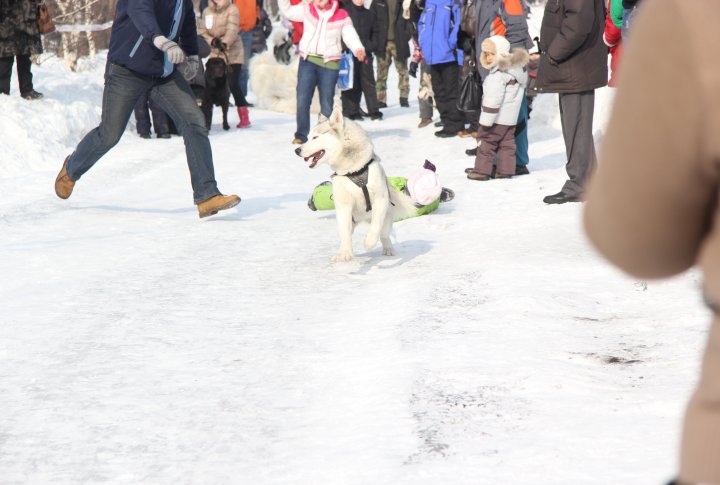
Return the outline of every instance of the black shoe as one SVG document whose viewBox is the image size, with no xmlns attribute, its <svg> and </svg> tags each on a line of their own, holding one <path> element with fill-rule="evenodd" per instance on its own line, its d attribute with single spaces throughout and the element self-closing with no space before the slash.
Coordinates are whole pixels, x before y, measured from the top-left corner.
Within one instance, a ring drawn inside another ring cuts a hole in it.
<svg viewBox="0 0 720 485">
<path fill-rule="evenodd" d="M 149 139 L 151 138 L 150 134 L 146 134 L 142 133 L 144 134 L 139 134 L 140 137 L 144 139 Z"/>
<path fill-rule="evenodd" d="M 438 131 L 435 132 L 435 136 L 442 138 L 447 138 L 454 137 L 458 135 L 458 132 L 454 131 L 447 131 L 443 128 L 442 130 Z"/>
<path fill-rule="evenodd" d="M 477 147 L 474 148 L 465 150 L 466 155 L 473 157 L 476 157 L 477 155 Z"/>
<path fill-rule="evenodd" d="M 522 175 L 526 175 L 530 173 L 527 167 L 527 165 L 517 165 L 516 163 L 515 171 L 515 175 L 518 176 Z"/>
<path fill-rule="evenodd" d="M 443 127 L 444 125 L 442 120 L 435 122 L 434 125 L 436 127 Z"/>
<path fill-rule="evenodd" d="M 44 96 L 43 94 L 38 92 L 33 89 L 29 92 L 21 96 L 25 99 L 28 100 L 37 100 L 43 98 Z"/>
<path fill-rule="evenodd" d="M 161 133 L 163 134 L 158 134 L 155 136 L 159 139 L 170 139 L 171 137 L 172 136 L 168 133 Z"/>
<path fill-rule="evenodd" d="M 547 204 L 563 204 L 569 202 L 581 202 L 581 197 L 579 196 L 566 194 L 562 192 L 544 197 L 543 202 Z"/>
<path fill-rule="evenodd" d="M 454 191 L 448 188 L 443 187 L 440 196 L 440 201 L 444 203 L 453 200 L 455 195 Z"/>
<path fill-rule="evenodd" d="M 400 106 L 403 107 L 409 107 L 409 105 L 408 98 L 400 97 Z"/>
<path fill-rule="evenodd" d="M 383 118 L 383 114 L 382 113 L 378 111 L 379 112 L 370 114 L 370 119 L 373 120 L 380 120 Z"/>
<path fill-rule="evenodd" d="M 363 118 L 364 117 L 360 114 L 351 114 L 353 115 L 345 116 L 349 119 L 355 121 L 361 121 Z"/>
<path fill-rule="evenodd" d="M 363 110 L 361 109 L 360 108 L 359 112 L 362 117 L 369 117 L 369 114 Z"/>
<path fill-rule="evenodd" d="M 378 102 L 378 108 L 384 109 L 382 108 L 387 108 L 387 104 L 384 102 L 380 102 L 382 101 Z"/>
</svg>

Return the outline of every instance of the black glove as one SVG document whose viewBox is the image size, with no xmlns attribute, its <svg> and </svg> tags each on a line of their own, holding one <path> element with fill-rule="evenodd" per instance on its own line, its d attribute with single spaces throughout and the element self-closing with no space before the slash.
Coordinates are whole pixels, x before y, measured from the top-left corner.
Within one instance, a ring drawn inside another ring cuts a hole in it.
<svg viewBox="0 0 720 485">
<path fill-rule="evenodd" d="M 211 42 L 211 46 L 221 51 L 222 52 L 224 52 L 226 48 L 225 44 L 218 38 L 213 38 Z"/>
<path fill-rule="evenodd" d="M 417 75 L 418 63 L 413 61 L 413 62 L 410 63 L 408 72 L 411 77 L 416 78 Z"/>
</svg>

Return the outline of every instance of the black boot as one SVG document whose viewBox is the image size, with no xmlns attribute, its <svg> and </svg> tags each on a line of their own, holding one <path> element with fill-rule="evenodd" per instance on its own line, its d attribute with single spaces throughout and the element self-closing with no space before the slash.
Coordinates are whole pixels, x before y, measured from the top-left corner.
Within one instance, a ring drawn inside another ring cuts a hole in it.
<svg viewBox="0 0 720 485">
<path fill-rule="evenodd" d="M 409 107 L 409 105 L 408 98 L 402 97 L 400 97 L 400 106 L 403 107 Z"/>
</svg>

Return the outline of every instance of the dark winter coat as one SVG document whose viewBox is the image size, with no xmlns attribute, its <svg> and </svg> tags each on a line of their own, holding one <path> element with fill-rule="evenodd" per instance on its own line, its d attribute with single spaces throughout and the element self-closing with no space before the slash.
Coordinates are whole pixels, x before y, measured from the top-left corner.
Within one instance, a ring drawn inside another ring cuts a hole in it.
<svg viewBox="0 0 720 485">
<path fill-rule="evenodd" d="M 25 56 L 42 53 L 42 47 L 41 36 L 38 29 L 37 20 L 39 0 L 0 0 L 0 57 L 12 57 L 20 55 Z"/>
<path fill-rule="evenodd" d="M 176 6 L 176 1 L 130 0 L 118 0 L 111 35 L 108 57 L 109 61 L 123 66 L 140 74 L 157 77 L 162 76 L 164 63 L 163 52 L 156 48 L 152 42 L 153 37 L 160 35 L 169 36 Z M 187 55 L 198 55 L 196 21 L 192 0 L 180 0 L 182 4 L 182 14 L 177 34 L 174 39 Z"/>
<path fill-rule="evenodd" d="M 272 31 L 272 22 L 264 8 L 260 8 L 259 19 L 252 32 L 252 49 L 251 47 L 252 54 L 257 54 L 267 50 L 267 39 L 270 35 Z"/>
<path fill-rule="evenodd" d="M 341 2 L 342 8 L 346 10 L 359 37 L 365 49 L 367 54 L 376 53 L 378 48 L 379 27 L 376 21 L 375 12 L 362 6 L 356 6 L 349 0 Z M 343 44 L 343 48 L 347 50 L 347 46 Z"/>
<path fill-rule="evenodd" d="M 537 92 L 574 93 L 589 91 L 606 85 L 608 77 L 607 55 L 609 50 L 603 41 L 605 14 L 605 0 L 547 0 L 541 27 L 540 43 L 541 55 L 536 85 Z"/>
<path fill-rule="evenodd" d="M 410 56 L 409 42 L 411 38 L 413 31 L 412 23 L 402 16 L 402 0 L 398 0 L 397 12 L 394 19 L 389 19 L 389 9 L 387 4 L 387 0 L 373 0 L 371 7 L 375 12 L 379 35 L 378 36 L 376 53 L 378 57 L 385 57 L 387 42 L 388 25 L 391 20 L 394 24 L 394 33 L 398 59 L 401 62 L 405 62 Z"/>
<path fill-rule="evenodd" d="M 475 0 L 472 6 L 475 10 L 478 21 L 475 34 L 475 42 L 476 64 L 483 80 L 489 72 L 483 68 L 479 58 L 482 52 L 481 45 L 484 40 L 494 35 L 499 35 L 505 37 L 512 47 L 529 49 L 534 45 L 529 32 L 523 0 Z"/>
<path fill-rule="evenodd" d="M 460 21 L 460 6 L 457 0 L 426 0 L 425 5 L 418 24 L 418 30 L 419 44 L 427 64 L 432 65 L 458 61 L 457 44 Z"/>
</svg>

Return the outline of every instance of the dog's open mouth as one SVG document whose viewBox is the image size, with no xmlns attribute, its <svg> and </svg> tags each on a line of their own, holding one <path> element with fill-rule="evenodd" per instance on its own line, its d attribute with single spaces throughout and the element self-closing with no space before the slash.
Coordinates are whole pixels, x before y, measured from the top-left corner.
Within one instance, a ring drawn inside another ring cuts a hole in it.
<svg viewBox="0 0 720 485">
<path fill-rule="evenodd" d="M 309 169 L 310 168 L 314 168 L 317 164 L 320 159 L 324 156 L 325 152 L 324 148 L 323 150 L 318 151 L 309 156 L 304 158 L 305 162 L 310 161 Z"/>
</svg>

